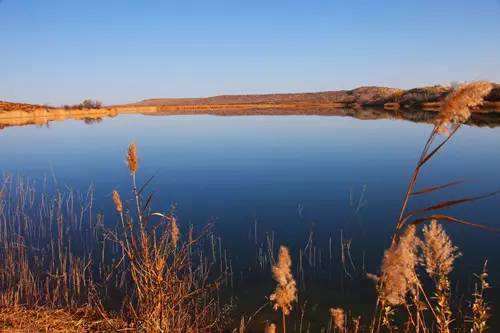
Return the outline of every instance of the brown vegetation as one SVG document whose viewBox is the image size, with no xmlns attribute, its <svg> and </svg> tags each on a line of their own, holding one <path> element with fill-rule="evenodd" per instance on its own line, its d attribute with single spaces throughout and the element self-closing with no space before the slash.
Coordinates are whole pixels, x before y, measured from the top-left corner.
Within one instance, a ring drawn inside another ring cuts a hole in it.
<svg viewBox="0 0 500 333">
<path fill-rule="evenodd" d="M 219 331 L 228 323 L 223 322 L 226 311 L 220 301 L 219 289 L 227 274 L 228 263 L 221 258 L 205 255 L 211 242 L 213 252 L 218 251 L 209 227 L 198 233 L 189 227 L 185 237 L 181 236 L 174 209 L 164 212 L 152 212 L 149 207 L 152 197 L 143 198 L 144 187 L 138 188 L 135 181 L 139 161 L 135 145 L 131 145 L 126 155 L 127 164 L 132 175 L 132 205 L 123 200 L 117 191 L 112 191 L 112 198 L 118 217 L 118 224 L 106 227 L 101 214 L 94 215 L 92 190 L 82 197 L 70 190 L 62 192 L 56 188 L 54 194 L 38 192 L 32 183 L 7 177 L 0 185 L 0 328 L 73 331 L 130 329 L 152 332 L 196 332 Z M 212 268 L 218 266 L 219 260 L 226 265 L 215 273 Z"/>
<path fill-rule="evenodd" d="M 4 112 L 19 111 L 31 112 L 37 109 L 50 109 L 53 107 L 47 106 L 30 104 L 22 103 L 17 103 L 2 101 L 0 101 L 0 112 Z"/>
<path fill-rule="evenodd" d="M 309 105 L 337 105 L 341 107 L 355 107 L 382 106 L 387 105 L 393 108 L 397 105 L 403 108 L 410 108 L 419 107 L 426 103 L 441 103 L 451 91 L 453 87 L 445 86 L 431 86 L 406 90 L 394 88 L 380 87 L 361 87 L 350 90 L 331 91 L 311 93 L 268 94 L 252 95 L 225 95 L 203 98 L 170 98 L 148 99 L 131 105 L 140 106 L 158 106 L 167 109 L 174 107 L 190 107 L 194 109 L 203 108 L 227 108 L 232 105 L 236 108 L 237 106 L 252 105 L 256 108 L 267 104 L 277 106 L 282 104 Z M 500 85 L 494 85 L 494 89 L 485 99 L 489 102 L 500 102 Z"/>
<path fill-rule="evenodd" d="M 375 107 L 386 107 L 391 110 L 401 108 L 407 109 L 425 107 L 434 110 L 439 107 L 453 88 L 449 86 L 434 86 L 415 88 L 407 90 L 394 88 L 370 86 L 372 87 L 361 87 L 350 90 L 328 91 L 323 92 L 305 93 L 258 94 L 250 95 L 224 95 L 202 98 L 161 98 L 144 100 L 136 103 L 103 107 L 101 102 L 94 100 L 88 99 L 79 104 L 59 107 L 5 102 L 0 101 L 0 117 L 8 117 L 5 113 L 15 111 L 33 112 L 41 110 L 51 111 L 60 110 L 88 110 L 105 108 L 119 113 L 135 111 L 140 112 L 148 111 L 217 110 L 230 109 L 234 110 L 243 109 L 247 110 L 258 109 L 279 109 L 294 108 L 298 109 L 316 107 L 344 108 Z M 489 95 L 485 97 L 485 106 L 489 108 L 496 108 L 500 103 L 500 84 L 493 84 L 493 88 Z"/>
<path fill-rule="evenodd" d="M 111 193 L 117 216 L 117 224 L 105 225 L 102 215 L 93 213 L 92 190 L 82 197 L 71 191 L 37 192 L 32 184 L 21 179 L 15 182 L 8 176 L 0 185 L 0 328 L 47 330 L 53 331 L 128 330 L 155 332 L 219 332 L 230 330 L 236 326 L 231 319 L 230 306 L 224 306 L 221 291 L 233 278 L 232 266 L 219 242 L 215 240 L 209 228 L 196 233 L 191 226 L 180 230 L 174 207 L 166 211 L 152 211 L 152 195 L 144 194 L 149 180 L 142 187 L 135 184 L 140 162 L 137 148 L 133 143 L 125 154 L 132 181 L 132 196 L 125 201 L 116 190 Z M 442 209 L 492 196 L 496 193 L 475 197 L 442 201 L 422 209 L 408 210 L 409 203 L 412 198 L 457 185 L 457 182 L 416 190 L 421 170 L 451 139 L 470 115 L 469 108 L 479 103 L 492 87 L 483 83 L 473 83 L 459 88 L 449 96 L 422 151 L 408 185 L 392 240 L 382 259 L 379 276 L 369 275 L 376 281 L 377 301 L 374 316 L 353 317 L 348 308 L 336 306 L 324 313 L 326 332 L 446 332 L 457 331 L 486 332 L 491 312 L 485 298 L 489 286 L 485 265 L 469 307 L 460 309 L 468 318 L 459 320 L 456 312 L 459 304 L 452 304 L 450 273 L 459 254 L 442 225 L 453 223 L 495 232 L 499 230 L 440 213 Z M 291 308 L 300 298 L 300 287 L 304 285 L 304 260 L 316 266 L 316 247 L 312 247 L 312 234 L 304 249 L 300 248 L 295 271 L 289 249 L 280 246 L 278 261 L 274 261 L 274 238 L 267 236 L 268 251 L 259 251 L 260 266 L 269 266 L 278 285 L 269 299 L 282 314 L 281 330 L 285 333 L 287 317 L 301 309 L 300 324 L 295 326 L 300 333 L 306 305 Z M 355 268 L 350 255 L 350 241 L 341 238 L 341 258 L 342 276 L 350 276 L 347 266 Z M 239 332 L 244 333 L 254 315 L 240 321 Z M 278 326 L 270 324 L 265 327 L 265 332 L 276 332 Z M 426 275 L 435 283 L 426 286 L 423 282 Z M 297 283 L 293 275 L 297 271 Z M 448 131 L 442 135 L 444 126 Z"/>
</svg>

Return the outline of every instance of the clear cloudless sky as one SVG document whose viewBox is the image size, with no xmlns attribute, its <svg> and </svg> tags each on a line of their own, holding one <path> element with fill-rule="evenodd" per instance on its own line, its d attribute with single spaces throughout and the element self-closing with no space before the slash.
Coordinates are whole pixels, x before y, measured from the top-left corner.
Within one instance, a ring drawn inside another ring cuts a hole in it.
<svg viewBox="0 0 500 333">
<path fill-rule="evenodd" d="M 347 89 L 362 85 L 377 85 L 405 87 L 481 79 L 500 81 L 500 0 L 421 0 L 417 1 L 339 0 L 284 1 L 280 0 L 222 1 L 89 0 L 85 1 L 51 0 L 0 0 L 0 99 L 23 102 L 60 104 L 78 102 L 85 98 L 95 98 L 109 104 L 127 102 L 156 97 L 194 97 L 221 94 L 312 91 Z"/>
</svg>

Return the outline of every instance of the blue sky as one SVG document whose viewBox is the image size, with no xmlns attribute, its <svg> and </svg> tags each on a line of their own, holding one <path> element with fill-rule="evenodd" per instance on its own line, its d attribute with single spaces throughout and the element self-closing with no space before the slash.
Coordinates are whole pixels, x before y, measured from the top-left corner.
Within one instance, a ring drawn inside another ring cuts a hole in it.
<svg viewBox="0 0 500 333">
<path fill-rule="evenodd" d="M 109 103 L 120 103 L 155 97 L 194 97 L 220 94 L 312 91 L 347 89 L 362 85 L 377 85 L 407 87 L 481 79 L 500 81 L 500 0 L 382 1 L 370 0 L 274 1 L 176 1 L 130 0 L 78 1 L 0 0 L 0 99 L 51 104 L 76 103 L 85 98 L 94 98 Z"/>
</svg>

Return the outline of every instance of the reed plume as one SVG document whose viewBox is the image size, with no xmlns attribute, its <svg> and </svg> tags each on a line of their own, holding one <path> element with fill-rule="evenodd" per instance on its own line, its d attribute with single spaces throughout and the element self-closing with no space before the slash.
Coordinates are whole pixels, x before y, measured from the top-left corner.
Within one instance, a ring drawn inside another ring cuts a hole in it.
<svg viewBox="0 0 500 333">
<path fill-rule="evenodd" d="M 418 258 L 417 249 L 420 242 L 419 238 L 415 235 L 415 226 L 408 226 L 397 243 L 393 243 L 389 249 L 385 252 L 381 267 L 380 286 L 380 295 L 383 302 L 393 306 L 405 303 L 407 292 L 417 293 L 417 288 L 418 278 L 415 269 L 418 262 Z"/>
<path fill-rule="evenodd" d="M 205 332 L 223 326 L 222 319 L 225 310 L 221 310 L 219 301 L 215 298 L 220 287 L 216 281 L 218 277 L 214 275 L 209 267 L 213 266 L 213 262 L 206 260 L 200 242 L 209 236 L 209 229 L 205 230 L 199 235 L 185 242 L 181 241 L 177 220 L 172 213 L 155 212 L 149 213 L 143 206 L 142 190 L 137 190 L 135 179 L 138 166 L 137 149 L 134 143 L 128 147 L 126 159 L 132 180 L 132 191 L 135 198 L 137 216 L 127 212 L 123 215 L 123 206 L 118 192 L 113 190 L 113 201 L 120 216 L 121 227 L 106 231 L 106 236 L 117 244 L 123 254 L 124 269 L 127 275 L 115 278 L 127 284 L 132 294 L 125 305 L 131 313 L 130 318 L 145 331 L 152 332 Z M 153 223 L 153 219 L 159 218 L 158 223 Z M 149 196 L 146 205 L 152 200 Z M 136 217 L 138 223 L 134 223 Z"/>
<path fill-rule="evenodd" d="M 138 161 L 137 148 L 135 143 L 131 143 L 128 148 L 126 159 L 127 164 L 129 169 L 132 174 L 136 173 L 138 169 Z"/>
<path fill-rule="evenodd" d="M 180 231 L 177 224 L 177 220 L 176 218 L 172 216 L 170 219 L 171 229 L 171 239 L 173 247 L 176 247 L 180 237 Z"/>
<path fill-rule="evenodd" d="M 345 332 L 345 314 L 343 309 L 341 308 L 330 308 L 330 315 L 332 323 L 332 328 L 338 329 L 337 330 L 342 333 Z"/>
<path fill-rule="evenodd" d="M 436 220 L 432 220 L 429 225 L 424 226 L 423 230 L 424 240 L 422 244 L 422 252 L 423 256 L 422 261 L 427 272 L 433 279 L 435 283 L 435 293 L 436 305 L 435 310 L 437 325 L 440 333 L 450 333 L 450 325 L 452 321 L 452 313 L 449 302 L 450 292 L 450 282 L 448 276 L 452 270 L 455 259 L 460 256 L 458 248 L 453 245 L 450 239 L 440 224 Z"/>
<path fill-rule="evenodd" d="M 353 318 L 352 323 L 353 321 L 352 333 L 358 333 L 360 330 L 361 320 L 361 316 L 356 317 L 358 318 Z"/>
<path fill-rule="evenodd" d="M 484 97 L 488 95 L 492 88 L 492 84 L 484 81 L 480 81 L 462 85 L 453 91 L 445 100 L 438 115 L 436 124 L 438 132 L 446 131 L 447 126 L 451 123 L 462 123 L 467 121 L 471 115 L 470 108 L 480 105 L 483 101 Z"/>
<path fill-rule="evenodd" d="M 114 190 L 113 189 L 112 195 L 112 199 L 115 206 L 115 208 L 118 213 L 122 213 L 123 211 L 123 205 L 119 194 L 118 191 Z"/>
<path fill-rule="evenodd" d="M 483 267 L 483 272 L 478 276 L 480 284 L 479 289 L 476 285 L 476 290 L 473 295 L 474 299 L 472 306 L 472 326 L 471 333 L 483 333 L 488 331 L 488 320 L 491 316 L 490 312 L 490 308 L 485 300 L 485 291 L 490 288 L 489 282 L 487 280 L 488 275 L 487 270 L 487 263 L 486 261 Z"/>
<path fill-rule="evenodd" d="M 263 332 L 268 333 L 276 333 L 276 325 L 273 323 L 271 323 L 267 325 L 266 324 L 265 331 Z"/>
<path fill-rule="evenodd" d="M 276 310 L 281 309 L 282 313 L 283 328 L 283 332 L 286 332 L 285 322 L 285 318 L 290 312 L 292 308 L 292 304 L 297 298 L 297 292 L 296 283 L 291 272 L 291 265 L 292 263 L 288 248 L 284 246 L 280 246 L 279 255 L 277 264 L 272 267 L 273 277 L 278 283 L 274 293 L 270 295 L 270 300 L 274 302 L 274 309 Z"/>
<path fill-rule="evenodd" d="M 426 270 L 429 275 L 434 278 L 441 276 L 447 276 L 453 269 L 454 260 L 461 255 L 458 250 L 458 248 L 454 246 L 451 240 L 442 227 L 436 220 L 432 220 L 429 225 L 423 226 L 423 232 L 424 240 L 422 244 L 423 262 Z"/>
<path fill-rule="evenodd" d="M 425 229 L 426 241 L 423 261 L 429 275 L 433 276 L 436 283 L 436 291 L 437 307 L 431 305 L 416 272 L 416 266 L 418 262 L 418 249 L 421 242 L 419 238 L 415 236 L 415 225 L 436 219 L 434 215 L 417 218 L 420 214 L 472 201 L 469 198 L 447 201 L 419 210 L 407 212 L 411 197 L 433 192 L 443 188 L 454 186 L 459 182 L 453 182 L 420 190 L 415 190 L 422 168 L 433 158 L 458 131 L 462 123 L 468 120 L 471 114 L 470 108 L 480 105 L 485 97 L 492 90 L 492 85 L 487 82 L 475 82 L 463 85 L 454 91 L 447 97 L 442 106 L 434 127 L 425 144 L 409 181 L 404 197 L 390 248 L 385 252 L 381 268 L 381 275 L 377 288 L 379 296 L 377 308 L 381 310 L 380 319 L 374 318 L 371 329 L 379 330 L 381 322 L 391 330 L 391 317 L 394 312 L 393 306 L 405 305 L 409 316 L 408 324 L 413 326 L 418 332 L 421 328 L 426 330 L 423 312 L 426 308 L 432 311 L 441 332 L 448 332 L 451 319 L 451 311 L 448 303 L 450 284 L 447 276 L 452 271 L 454 261 L 459 254 L 445 233 L 435 222 Z M 408 292 L 412 292 L 415 315 L 414 317 L 406 300 Z M 446 220 L 459 223 L 465 222 L 447 215 L 435 214 Z M 450 133 L 435 146 L 440 133 Z M 487 229 L 487 227 L 466 222 L 464 224 Z M 425 302 L 420 299 L 421 295 Z"/>
</svg>

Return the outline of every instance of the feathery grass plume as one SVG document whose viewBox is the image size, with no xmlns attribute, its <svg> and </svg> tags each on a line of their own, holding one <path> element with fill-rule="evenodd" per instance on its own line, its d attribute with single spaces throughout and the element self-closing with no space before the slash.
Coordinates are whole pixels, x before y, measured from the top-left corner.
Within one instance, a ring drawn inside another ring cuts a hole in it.
<svg viewBox="0 0 500 333">
<path fill-rule="evenodd" d="M 453 266 L 455 259 L 462 255 L 458 252 L 458 248 L 454 246 L 451 240 L 442 227 L 436 220 L 432 220 L 429 225 L 423 226 L 423 235 L 424 237 L 422 245 L 423 262 L 426 270 L 429 275 L 434 278 L 441 276 L 446 276 L 453 270 Z"/>
<path fill-rule="evenodd" d="M 379 290 L 382 302 L 392 305 L 400 305 L 405 302 L 407 293 L 410 291 L 416 294 L 418 279 L 415 269 L 418 261 L 418 256 L 417 251 L 420 241 L 415 232 L 415 226 L 409 226 L 402 235 L 397 243 L 393 243 L 389 249 L 385 252 L 381 267 L 380 286 Z"/>
<path fill-rule="evenodd" d="M 266 324 L 265 331 L 263 332 L 268 333 L 276 333 L 276 325 L 273 323 L 271 323 L 267 325 Z"/>
<path fill-rule="evenodd" d="M 171 229 L 171 238 L 172 244 L 175 248 L 180 238 L 180 231 L 177 224 L 177 220 L 176 218 L 172 216 L 170 219 Z"/>
<path fill-rule="evenodd" d="M 123 205 L 119 194 L 118 191 L 114 190 L 113 189 L 112 195 L 112 199 L 115 206 L 115 208 L 118 213 L 122 213 L 123 211 Z"/>
<path fill-rule="evenodd" d="M 137 148 L 135 143 L 131 143 L 128 148 L 126 160 L 127 160 L 127 164 L 129 169 L 132 174 L 136 173 L 138 169 L 138 163 Z"/>
<path fill-rule="evenodd" d="M 378 275 L 370 273 L 366 273 L 366 277 L 367 279 L 372 281 L 376 284 L 378 284 L 378 283 L 380 279 L 380 277 Z"/>
<path fill-rule="evenodd" d="M 343 309 L 341 308 L 330 308 L 330 314 L 332 322 L 332 328 L 336 328 L 339 332 L 345 332 L 345 314 Z"/>
<path fill-rule="evenodd" d="M 452 321 L 452 312 L 449 304 L 450 290 L 450 282 L 448 276 L 453 269 L 453 264 L 455 259 L 460 256 L 458 248 L 453 245 L 449 237 L 441 226 L 436 220 L 432 220 L 429 225 L 424 226 L 423 230 L 424 240 L 422 244 L 422 261 L 428 274 L 432 277 L 436 285 L 435 296 L 436 302 L 435 311 L 438 328 L 440 333 L 446 333 L 450 332 L 450 325 Z"/>
<path fill-rule="evenodd" d="M 441 275 L 436 282 L 435 298 L 437 303 L 434 310 L 435 317 L 439 333 L 450 333 L 450 325 L 453 321 L 452 316 L 452 312 L 449 304 L 450 290 L 450 282 L 447 276 Z"/>
<path fill-rule="evenodd" d="M 467 84 L 463 84 L 453 91 L 445 100 L 438 115 L 436 124 L 438 132 L 446 132 L 447 126 L 451 123 L 462 123 L 468 120 L 471 114 L 470 112 L 470 108 L 480 105 L 483 101 L 484 97 L 489 94 L 492 88 L 492 84 L 485 81 L 480 81 Z"/>
<path fill-rule="evenodd" d="M 487 322 L 490 317 L 490 309 L 485 299 L 485 290 L 491 288 L 487 280 L 488 275 L 487 270 L 487 263 L 486 261 L 483 267 L 483 272 L 478 276 L 480 283 L 480 289 L 476 285 L 476 290 L 473 295 L 474 299 L 472 306 L 472 326 L 471 333 L 482 333 L 487 332 L 488 328 Z"/>
<path fill-rule="evenodd" d="M 361 316 L 359 316 L 357 317 L 352 319 L 352 333 L 358 333 L 360 330 L 361 320 Z"/>
<path fill-rule="evenodd" d="M 297 292 L 296 283 L 291 272 L 291 267 L 292 263 L 288 248 L 284 246 L 280 246 L 279 255 L 277 264 L 272 267 L 273 277 L 278 283 L 274 293 L 270 295 L 270 300 L 274 302 L 274 309 L 276 310 L 281 309 L 282 313 L 283 327 L 283 332 L 286 332 L 285 323 L 285 317 L 291 312 L 292 304 L 297 298 Z"/>
</svg>

